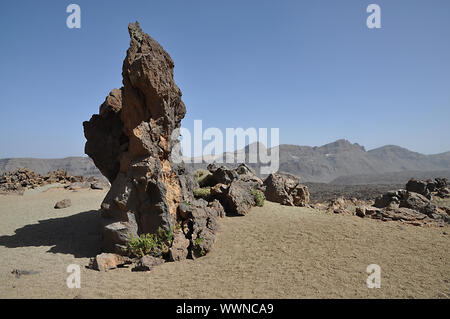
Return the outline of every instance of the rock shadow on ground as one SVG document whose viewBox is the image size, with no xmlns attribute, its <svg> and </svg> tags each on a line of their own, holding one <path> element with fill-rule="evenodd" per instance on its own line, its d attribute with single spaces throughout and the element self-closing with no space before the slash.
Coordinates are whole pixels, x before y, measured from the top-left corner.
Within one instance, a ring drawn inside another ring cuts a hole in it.
<svg viewBox="0 0 450 319">
<path fill-rule="evenodd" d="M 0 236 L 0 245 L 9 248 L 29 247 L 52 246 L 47 252 L 52 253 L 70 254 L 77 258 L 86 258 L 93 257 L 99 253 L 101 249 L 100 234 L 100 212 L 96 210 L 90 210 L 66 217 L 54 218 L 38 221 L 38 223 L 24 226 L 15 230 L 15 234 Z"/>
</svg>

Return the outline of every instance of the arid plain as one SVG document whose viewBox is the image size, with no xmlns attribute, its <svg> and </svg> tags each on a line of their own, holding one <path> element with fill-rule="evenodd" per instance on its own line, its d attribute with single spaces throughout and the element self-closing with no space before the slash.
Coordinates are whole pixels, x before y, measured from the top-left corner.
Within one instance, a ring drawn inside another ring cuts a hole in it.
<svg viewBox="0 0 450 319">
<path fill-rule="evenodd" d="M 450 294 L 450 265 L 449 227 L 420 227 L 393 222 L 385 222 L 346 215 L 331 214 L 309 208 L 289 207 L 269 202 L 262 207 L 254 207 L 245 217 L 226 217 L 219 220 L 220 230 L 213 250 L 204 257 L 194 260 L 166 263 L 148 272 L 132 272 L 128 267 L 108 272 L 99 272 L 86 268 L 90 258 L 100 252 L 100 218 L 97 210 L 106 193 L 104 190 L 86 190 L 70 191 L 59 188 L 28 191 L 22 196 L 0 195 L 0 212 L 2 219 L 0 226 L 0 298 L 379 298 L 448 298 Z M 65 281 L 69 275 L 66 271 L 69 264 L 81 265 L 81 289 L 69 289 Z M 366 267 L 374 263 L 381 266 L 381 288 L 368 289 Z M 59 210 L 53 208 L 54 203 L 64 198 L 72 199 L 72 207 Z M 31 272 L 18 277 L 11 272 L 15 269 Z"/>
</svg>

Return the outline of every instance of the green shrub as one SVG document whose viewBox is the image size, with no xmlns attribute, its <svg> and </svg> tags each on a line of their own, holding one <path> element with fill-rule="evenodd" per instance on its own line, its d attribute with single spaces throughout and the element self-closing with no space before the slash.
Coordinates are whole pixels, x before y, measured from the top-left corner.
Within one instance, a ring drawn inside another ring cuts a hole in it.
<svg viewBox="0 0 450 319">
<path fill-rule="evenodd" d="M 194 192 L 194 196 L 197 198 L 201 198 L 206 199 L 210 198 L 211 194 L 211 188 L 209 187 L 206 187 L 204 188 L 195 189 Z"/>
<path fill-rule="evenodd" d="M 202 243 L 203 242 L 203 238 L 198 237 L 194 240 L 193 245 L 194 243 L 194 250 L 198 255 L 202 256 L 206 255 L 206 251 L 202 248 L 200 246 Z"/>
<path fill-rule="evenodd" d="M 194 245 L 196 246 L 199 246 L 203 241 L 203 239 L 198 237 L 198 239 L 197 237 L 194 241 Z"/>
<path fill-rule="evenodd" d="M 173 227 L 169 230 L 165 230 L 160 227 L 156 234 L 142 234 L 138 237 L 131 237 L 131 238 L 127 245 L 127 251 L 129 255 L 138 257 L 138 258 L 142 257 L 146 255 L 151 255 L 156 257 L 160 256 L 165 253 L 167 253 L 172 244 L 173 240 Z"/>
<path fill-rule="evenodd" d="M 253 191 L 252 189 L 252 194 L 253 194 L 256 205 L 257 206 L 261 207 L 265 205 L 264 204 L 265 199 L 264 195 L 261 191 L 254 189 Z"/>
</svg>

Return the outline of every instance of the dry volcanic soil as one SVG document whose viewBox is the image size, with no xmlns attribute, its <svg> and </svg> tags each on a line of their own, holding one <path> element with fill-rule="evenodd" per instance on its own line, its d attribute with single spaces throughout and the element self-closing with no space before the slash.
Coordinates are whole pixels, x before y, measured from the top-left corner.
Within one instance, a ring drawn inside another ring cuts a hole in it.
<svg viewBox="0 0 450 319">
<path fill-rule="evenodd" d="M 214 248 L 205 256 L 197 259 L 166 263 L 146 272 L 132 272 L 128 267 L 105 272 L 86 269 L 90 259 L 100 252 L 100 219 L 98 210 L 107 190 L 80 189 L 75 191 L 47 187 L 27 192 L 22 196 L 0 195 L 0 215 L 2 219 L 0 226 L 0 298 L 381 298 L 448 298 L 450 294 L 450 263 L 449 227 L 420 227 L 338 214 L 331 214 L 309 208 L 289 207 L 265 201 L 264 207 L 253 207 L 245 217 L 226 217 L 219 220 L 220 228 Z M 381 268 L 381 288 L 369 289 L 366 283 L 368 275 L 365 270 L 369 264 L 378 264 Z M 81 266 L 81 288 L 68 289 L 66 282 L 68 276 L 67 267 L 73 263 Z M 70 199 L 72 205 L 68 208 L 56 210 L 53 204 L 63 199 Z"/>
</svg>

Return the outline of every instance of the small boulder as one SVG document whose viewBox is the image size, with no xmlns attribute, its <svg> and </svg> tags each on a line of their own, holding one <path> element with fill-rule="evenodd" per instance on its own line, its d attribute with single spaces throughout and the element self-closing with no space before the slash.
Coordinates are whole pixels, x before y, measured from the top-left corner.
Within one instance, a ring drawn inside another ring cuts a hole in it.
<svg viewBox="0 0 450 319">
<path fill-rule="evenodd" d="M 228 169 L 227 167 L 223 166 L 218 167 L 214 164 L 209 164 L 207 168 L 211 175 L 208 176 L 208 181 L 206 182 L 206 186 L 213 186 L 217 184 L 229 184 L 234 180 L 238 178 L 238 173 L 234 170 Z"/>
<path fill-rule="evenodd" d="M 149 271 L 153 269 L 154 267 L 163 264 L 165 261 L 163 259 L 154 257 L 149 255 L 148 255 L 141 257 L 138 261 L 136 265 L 132 270 L 135 271 Z"/>
<path fill-rule="evenodd" d="M 390 191 L 386 193 L 375 198 L 375 202 L 373 206 L 377 208 L 383 208 L 387 207 L 392 204 L 400 204 L 400 200 L 405 197 L 405 196 L 407 192 L 408 191 L 400 189 L 395 191 Z"/>
<path fill-rule="evenodd" d="M 216 237 L 216 233 L 219 228 L 217 221 L 217 212 L 212 208 L 207 206 L 207 202 L 201 201 L 197 201 L 190 205 L 190 220 L 192 221 L 190 224 L 189 234 L 191 239 L 191 256 L 193 259 L 203 256 L 211 250 L 214 244 Z"/>
<path fill-rule="evenodd" d="M 254 196 L 252 191 L 253 187 L 246 182 L 240 180 L 236 180 L 231 183 L 225 196 L 225 204 L 227 209 L 230 213 L 239 215 L 243 216 L 247 214 L 249 211 L 255 204 Z"/>
<path fill-rule="evenodd" d="M 293 175 L 285 173 L 275 173 L 268 176 L 264 182 L 264 186 L 266 187 L 265 194 L 266 199 L 270 201 L 279 203 L 283 205 L 294 206 L 305 206 L 309 203 L 310 195 L 307 187 L 301 184 L 299 178 Z"/>
<path fill-rule="evenodd" d="M 91 259 L 90 264 L 88 268 L 89 268 L 100 271 L 106 271 L 117 268 L 118 267 L 127 264 L 131 263 L 131 260 L 127 257 L 112 253 L 102 253 Z"/>
<path fill-rule="evenodd" d="M 185 235 L 181 232 L 174 234 L 174 237 L 171 248 L 169 250 L 170 261 L 179 261 L 184 260 L 187 258 L 188 254 L 188 248 L 190 244 L 190 240 L 185 237 Z"/>
<path fill-rule="evenodd" d="M 407 191 L 417 193 L 426 197 L 430 197 L 430 192 L 428 188 L 428 183 L 424 181 L 415 179 L 411 179 L 407 182 L 406 187 L 405 187 Z M 434 188 L 434 185 L 433 183 L 431 187 Z"/>
<path fill-rule="evenodd" d="M 436 209 L 436 207 L 424 196 L 418 193 L 410 192 L 408 192 L 405 197 L 401 200 L 400 205 L 400 207 L 404 207 L 415 210 L 422 213 L 429 215 L 434 213 Z"/>
<path fill-rule="evenodd" d="M 71 206 L 71 200 L 69 199 L 66 199 L 62 200 L 56 203 L 54 207 L 56 209 L 61 209 L 66 208 Z"/>
</svg>

